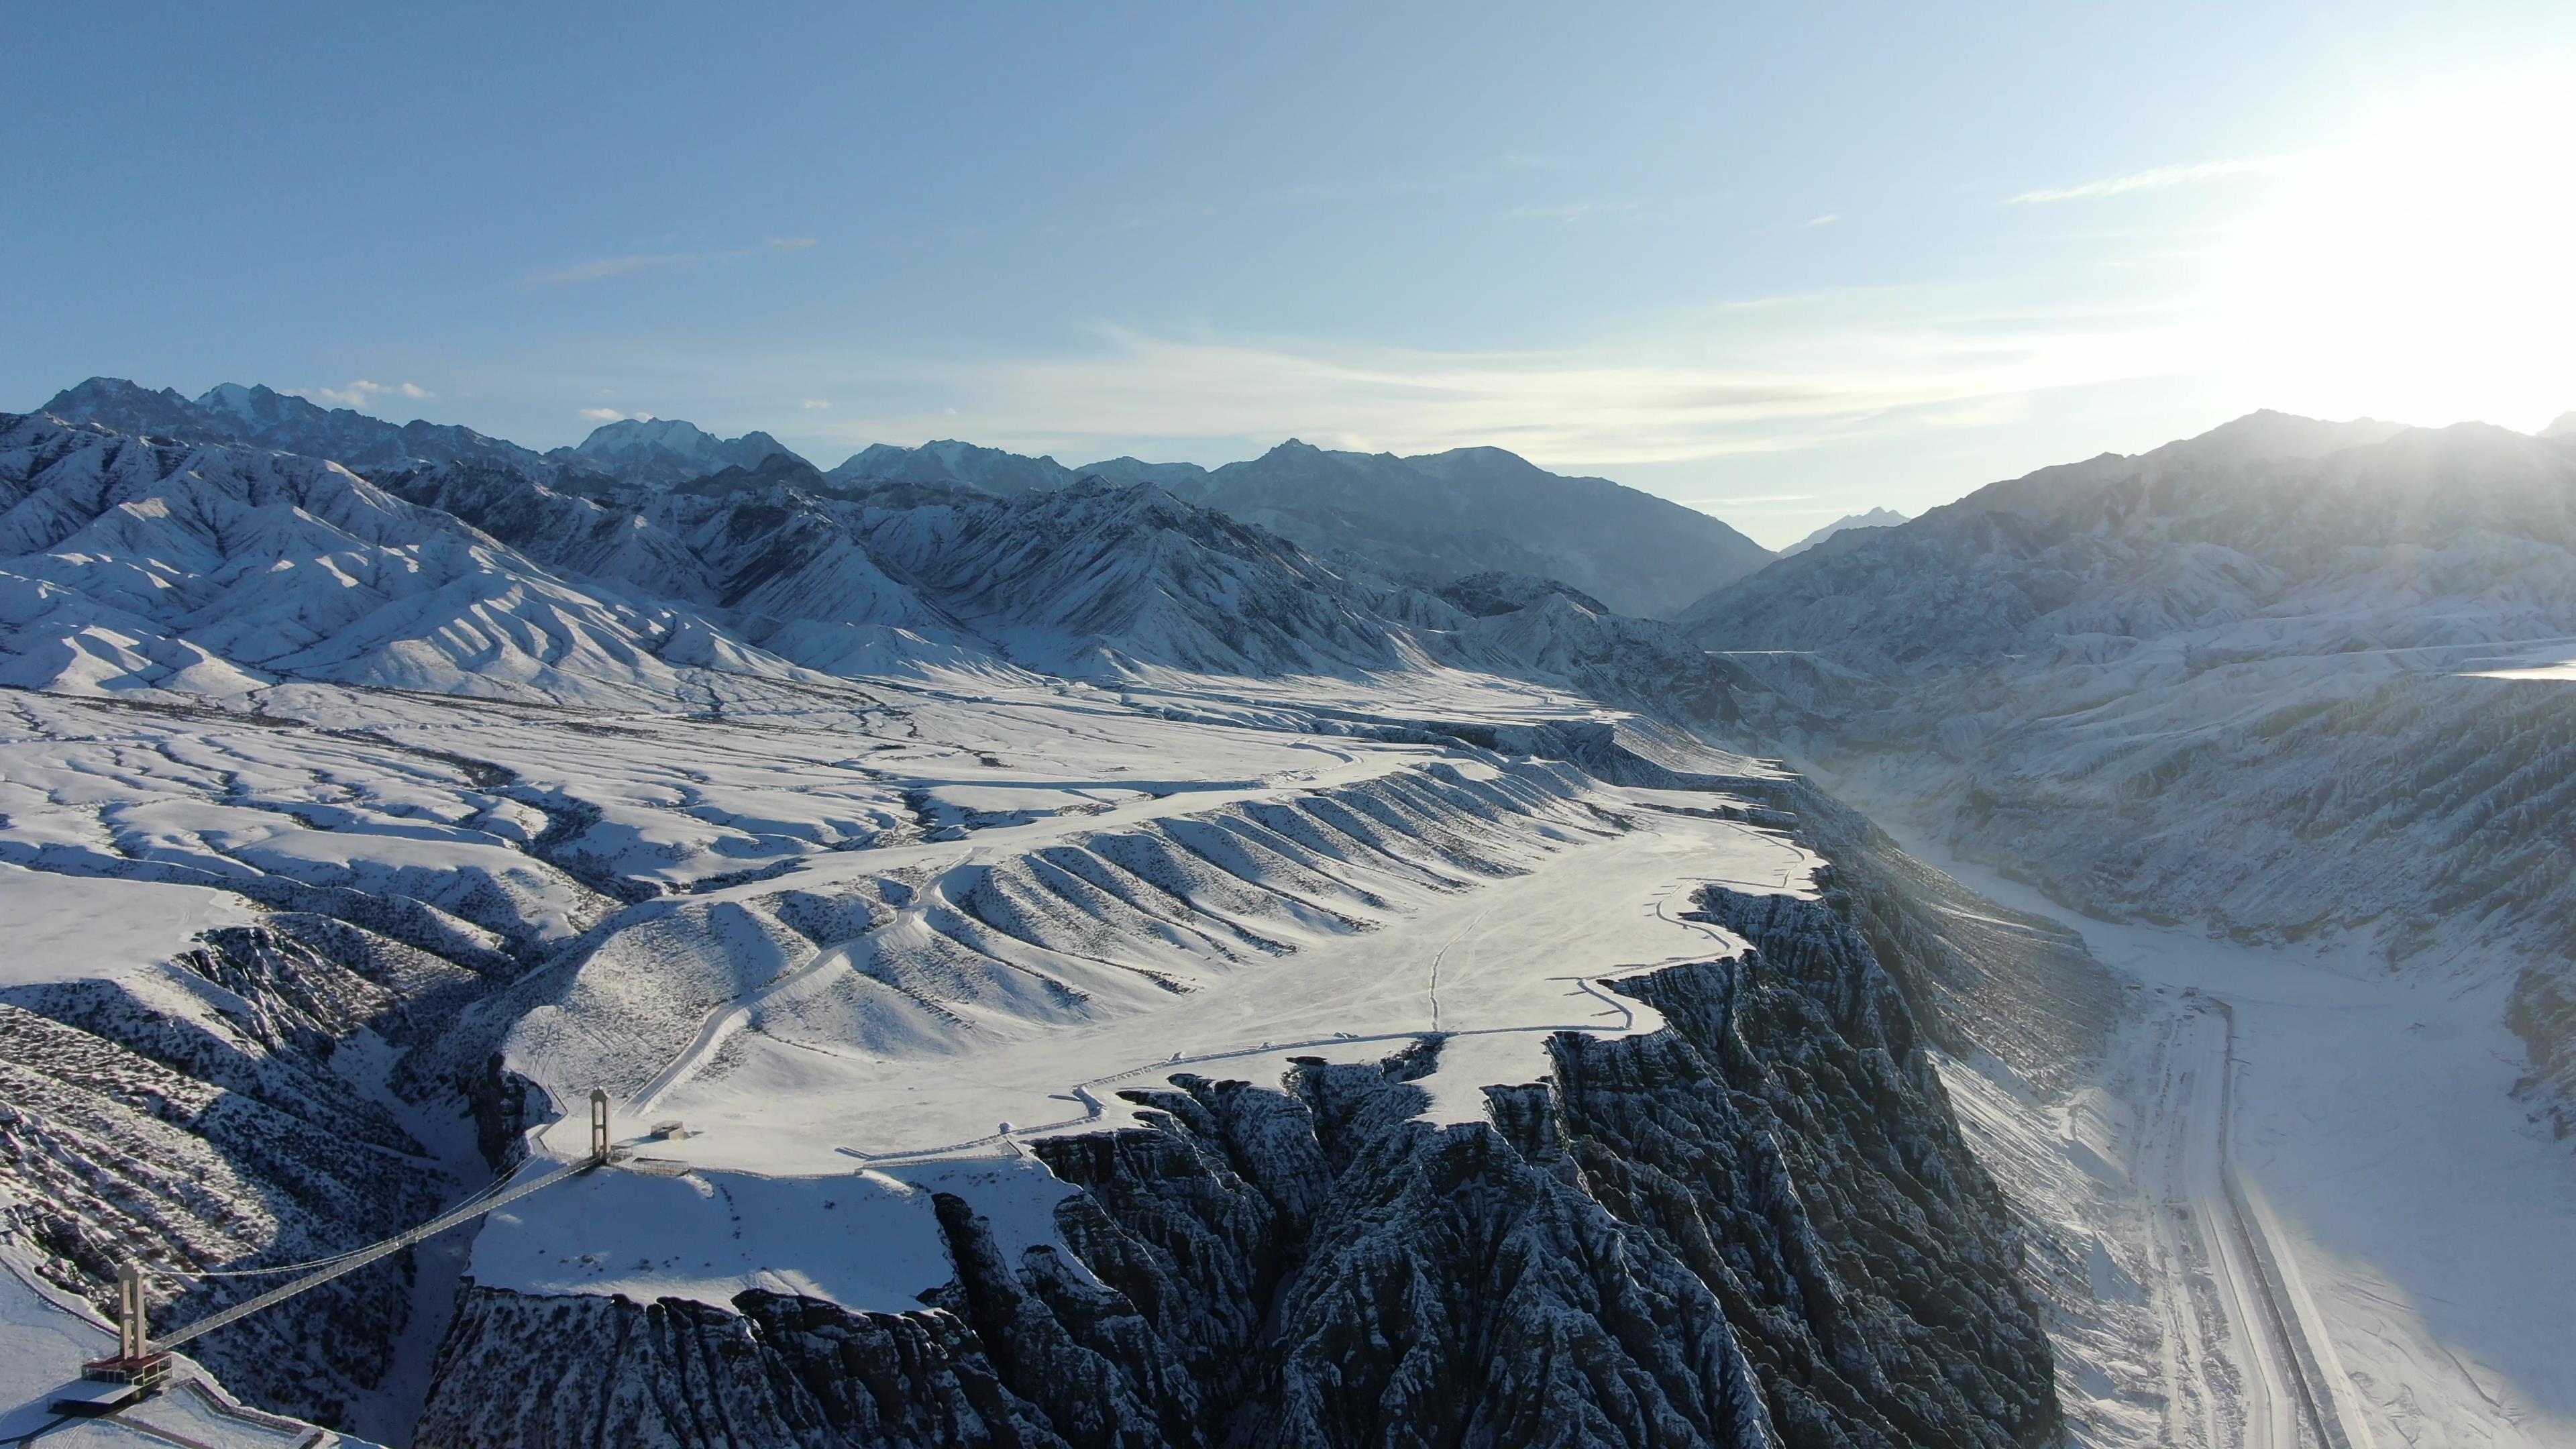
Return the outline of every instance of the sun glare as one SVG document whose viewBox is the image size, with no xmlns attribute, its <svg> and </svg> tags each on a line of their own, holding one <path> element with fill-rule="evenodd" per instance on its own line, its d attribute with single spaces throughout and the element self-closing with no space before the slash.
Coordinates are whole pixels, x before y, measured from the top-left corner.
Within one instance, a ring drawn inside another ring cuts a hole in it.
<svg viewBox="0 0 2576 1449">
<path fill-rule="evenodd" d="M 2344 145 L 2310 159 L 2278 208 L 2256 224 L 2237 262 L 2232 303 L 2235 384 L 2251 403 L 2320 416 L 2371 416 L 2432 426 L 2473 419 L 2529 430 L 2576 406 L 2576 77 L 2558 75 L 2541 82 L 2488 85 L 2394 106 Z"/>
</svg>

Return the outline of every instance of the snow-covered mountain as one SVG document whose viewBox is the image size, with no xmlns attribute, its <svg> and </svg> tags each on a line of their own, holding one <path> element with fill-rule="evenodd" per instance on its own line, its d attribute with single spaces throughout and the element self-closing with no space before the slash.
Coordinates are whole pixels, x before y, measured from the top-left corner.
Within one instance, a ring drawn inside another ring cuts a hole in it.
<svg viewBox="0 0 2576 1449">
<path fill-rule="evenodd" d="M 410 504 L 335 464 L 234 445 L 162 444 L 36 418 L 0 416 L 0 681 L 26 688 L 117 691 L 155 688 L 227 696 L 283 678 L 309 677 L 438 690 L 522 689 L 566 698 L 627 687 L 666 693 L 670 674 L 652 652 L 672 626 L 663 612 L 593 595 L 443 512 Z"/>
<path fill-rule="evenodd" d="M 417 421 L 400 426 L 347 408 L 326 409 L 300 396 L 276 392 L 263 385 L 221 384 L 192 401 L 170 388 L 154 392 L 122 379 L 92 378 L 49 399 L 38 412 L 76 422 L 93 422 L 114 431 L 186 442 L 245 443 L 337 462 L 361 473 L 425 463 L 476 462 L 527 467 L 538 460 L 534 452 L 462 427 Z"/>
<path fill-rule="evenodd" d="M 1466 448 L 1409 458 L 1328 451 L 1292 439 L 1257 459 L 1216 469 L 1190 497 L 1291 538 L 1322 555 L 1365 560 L 1378 571 L 1434 585 L 1471 574 L 1508 571 L 1560 579 L 1626 613 L 1659 617 L 1768 562 L 1770 553 L 1713 517 L 1601 478 L 1564 478 L 1498 448 Z"/>
<path fill-rule="evenodd" d="M 1919 814 L 1950 846 L 2042 881 L 2056 898 L 2107 916 L 2200 922 L 2258 944 L 2344 938 L 2411 969 L 2519 977 L 2513 1016 L 2562 1122 L 2576 1117 L 2576 975 L 2564 963 L 2576 926 L 2576 868 L 2552 841 L 2576 731 L 2555 663 L 2576 656 L 2576 439 L 2531 437 L 2477 424 L 2430 430 L 2259 414 L 2137 457 L 2107 456 L 1997 484 L 1900 527 L 1866 533 L 1782 562 L 1695 605 L 1682 620 L 1699 645 L 1725 651 L 1802 651 L 1861 677 L 1828 686 L 1799 746 L 1890 807 Z M 1789 655 L 1742 653 L 1759 670 Z"/>
<path fill-rule="evenodd" d="M 1395 667 L 1405 656 L 1399 627 L 1366 612 L 1368 596 L 1284 542 L 1147 487 L 1106 484 L 1005 499 L 946 493 L 873 502 L 792 486 L 801 464 L 778 461 L 623 505 L 556 490 L 518 470 L 457 465 L 387 474 L 382 489 L 333 464 L 232 447 L 159 444 L 33 418 L 0 420 L 0 584 L 15 591 L 0 652 L 0 680 L 52 689 L 168 688 L 224 695 L 291 678 L 590 700 L 632 690 L 674 696 L 678 669 L 719 663 L 756 672 L 876 672 L 912 664 L 1113 674 L 1154 667 L 1260 675 Z"/>
<path fill-rule="evenodd" d="M 756 468 L 771 456 L 795 456 L 767 433 L 755 431 L 733 439 L 722 439 L 680 419 L 644 418 L 613 421 L 594 430 L 581 444 L 549 454 L 555 461 L 585 463 L 619 478 L 653 487 L 667 487 L 735 467 Z"/>
<path fill-rule="evenodd" d="M 1777 557 L 1786 558 L 1806 551 L 1839 533 L 1854 529 L 1894 527 L 1906 522 L 1906 516 L 1894 510 L 1874 506 L 1866 512 L 1846 515 L 1820 528 L 1780 551 Z"/>
<path fill-rule="evenodd" d="M 948 485 L 1001 495 L 1063 488 L 1080 476 L 1048 456 L 1030 457 L 954 440 L 936 440 L 911 449 L 874 443 L 825 474 L 833 482 L 847 484 L 898 482 Z"/>
<path fill-rule="evenodd" d="M 121 1256 L 156 1253 L 158 1322 L 184 1325 L 255 1282 L 194 1275 L 322 1256 L 415 1221 L 517 1163 L 570 1160 L 568 1111 L 604 1086 L 629 1154 L 436 1245 L 192 1344 L 212 1371 L 271 1406 L 425 1446 L 650 1440 L 752 1444 L 1207 1444 L 1263 1424 L 1301 1442 L 1471 1438 L 1725 1445 L 2044 1442 L 2058 1419 L 2049 1348 L 2009 1213 L 1952 1121 L 1933 1057 L 1942 1047 L 2053 1061 L 2090 1052 L 2107 983 L 2077 947 L 1923 880 L 1886 842 L 1804 785 L 1718 741 L 1765 687 L 1679 634 L 1547 577 L 1465 577 L 1442 597 L 1347 566 L 1151 483 L 1097 477 L 999 495 L 946 478 L 836 479 L 775 453 L 673 484 L 509 456 L 349 467 L 243 442 L 160 440 L 36 415 L 0 423 L 0 897 L 23 948 L 0 968 L 0 1255 L 96 1302 Z"/>
<path fill-rule="evenodd" d="M 1477 573 L 1504 572 L 1558 578 L 1632 615 L 1664 616 L 1718 585 L 1759 568 L 1771 555 L 1715 518 L 1602 479 L 1555 476 L 1499 448 L 1469 448 L 1411 458 L 1329 452 L 1292 441 L 1257 459 L 1219 469 L 1118 458 L 1080 468 L 954 440 L 937 440 L 912 448 L 873 444 L 820 476 L 831 487 L 865 490 L 898 483 L 1007 496 L 1064 489 L 1086 475 L 1152 486 L 1285 536 L 1345 571 L 1360 569 L 1427 588 Z M 780 458 L 805 463 L 764 432 L 724 440 L 678 419 L 624 419 L 601 426 L 579 445 L 543 455 L 463 429 L 417 422 L 399 427 L 344 409 L 327 411 L 294 396 L 226 384 L 194 402 L 112 379 L 94 379 L 55 397 L 44 412 L 116 431 L 194 442 L 247 442 L 337 462 L 363 475 L 444 463 L 481 463 L 542 475 L 553 465 L 555 486 L 569 491 L 614 494 L 616 484 L 662 491 L 734 469 L 756 472 Z"/>
<path fill-rule="evenodd" d="M 1127 456 L 1069 469 L 1049 457 L 1031 458 L 948 440 L 910 449 L 874 445 L 827 474 L 834 483 L 909 482 L 960 486 L 997 494 L 1059 489 L 1086 475 L 1154 486 L 1290 538 L 1323 558 L 1429 587 L 1472 574 L 1504 571 L 1560 578 L 1631 613 L 1661 615 L 1764 563 L 1771 555 L 1715 518 L 1602 479 L 1555 476 L 1499 448 L 1470 448 L 1410 458 L 1326 451 L 1292 440 L 1259 458 L 1211 470 L 1189 463 L 1147 463 Z"/>
<path fill-rule="evenodd" d="M 1203 482 L 1209 471 L 1203 466 L 1186 462 L 1149 463 L 1130 455 L 1084 465 L 1075 470 L 1078 475 L 1106 477 L 1115 481 L 1133 483 L 1151 483 L 1177 494 L 1187 493 Z"/>
<path fill-rule="evenodd" d="M 1918 672 L 2007 655 L 2081 648 L 2124 655 L 2159 637 L 2206 631 L 2210 642 L 2258 650 L 2293 621 L 2316 636 L 2347 628 L 2380 645 L 2469 643 L 2528 638 L 2576 629 L 2576 576 L 2564 568 L 2576 538 L 2575 460 L 2565 445 L 2472 423 L 2434 431 L 2372 423 L 2331 424 L 2263 412 L 2135 458 L 2109 455 L 1992 485 L 1897 529 L 1877 530 L 1712 594 L 1679 616 L 1711 648 L 1815 648 L 1850 666 Z"/>
<path fill-rule="evenodd" d="M 511 1166 L 572 1160 L 587 1092 L 609 1090 L 630 1159 L 521 1202 L 403 1268 L 374 1269 L 197 1344 L 206 1368 L 269 1407 L 432 1447 L 645 1438 L 769 1445 L 1518 1439 L 1734 1445 L 2050 1442 L 2219 1445 L 2232 1423 L 2520 1422 L 2518 1401 L 2382 1393 L 2421 1345 L 2351 1335 L 2392 1311 L 2298 1235 L 2374 1177 L 2349 1155 L 2268 1182 L 2287 1232 L 2233 1181 L 2223 1110 L 2268 1154 L 2325 1108 L 2285 1093 L 2283 1044 L 2399 992 L 2372 1061 L 2434 1051 L 2453 1076 L 2513 1058 L 2529 1113 L 2576 1122 L 2576 881 L 2558 824 L 2576 804 L 2576 439 L 2257 416 L 2139 457 L 2101 456 L 1773 561 L 1664 623 L 1536 564 L 1451 574 L 1299 541 L 1219 507 L 1225 474 L 1117 461 L 1083 473 L 987 450 L 891 450 L 883 477 L 765 451 L 721 465 L 390 447 L 363 470 L 237 435 L 313 419 L 97 384 L 72 391 L 146 434 L 43 416 L 0 418 L 0 893 L 23 947 L 0 972 L 0 1268 L 97 1302 L 119 1256 L 154 1244 L 160 1321 L 182 1324 L 251 1290 L 197 1271 L 313 1258 L 393 1230 Z M 1482 490 L 1539 518 L 1581 490 L 1516 461 L 1314 455 L 1332 540 L 1393 509 L 1384 558 L 1564 557 L 1496 535 L 1428 551 L 1429 518 Z M 2125 991 L 2048 912 L 2071 903 L 2133 963 L 2163 921 L 2268 965 L 2262 993 L 2199 963 L 2179 996 Z M 1972 894 L 1764 755 L 1812 759 L 1930 843 L 2046 888 L 2014 910 Z M 2294 952 L 2328 962 L 2330 1019 L 2285 1008 Z M 2243 1050 L 2272 1050 L 2234 1108 L 2199 1106 Z M 2548 1232 L 2479 1220 L 2526 1262 Z"/>
</svg>

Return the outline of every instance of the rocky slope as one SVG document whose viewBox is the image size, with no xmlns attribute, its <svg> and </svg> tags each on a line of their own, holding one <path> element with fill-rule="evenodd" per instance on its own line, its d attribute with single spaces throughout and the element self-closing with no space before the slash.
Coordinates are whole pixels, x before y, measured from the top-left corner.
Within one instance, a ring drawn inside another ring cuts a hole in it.
<svg viewBox="0 0 2576 1449">
<path fill-rule="evenodd" d="M 159 439 L 31 416 L 0 419 L 0 660 L 13 684 L 0 780 L 0 895 L 42 931 L 0 978 L 10 1088 L 0 1130 L 0 1196 L 52 1281 L 99 1300 L 115 1260 L 139 1250 L 175 1275 L 255 1269 L 355 1248 L 468 1189 L 457 1138 L 504 1167 L 593 1084 L 631 1113 L 748 1090 L 760 1103 L 714 1178 L 598 1173 L 596 1191 L 674 1191 L 673 1219 L 761 1191 L 862 1193 L 932 1204 L 930 1270 L 852 1308 L 822 1288 L 832 1220 L 770 1227 L 726 1292 L 626 1294 L 581 1282 L 687 1265 L 547 1253 L 446 1300 L 397 1260 L 201 1342 L 235 1387 L 328 1423 L 419 1424 L 420 1443 L 1319 1443 L 1459 1440 L 1743 1444 L 2039 1444 L 2055 1429 L 2050 1360 L 2008 1210 L 1960 1144 L 1928 1050 L 2079 1057 L 2096 1011 L 2080 949 L 1959 903 L 1830 802 L 1746 760 L 1712 775 L 1707 738 L 1801 711 L 1747 670 L 1548 578 L 1482 576 L 1439 596 L 1349 568 L 1152 484 L 1093 479 L 999 496 L 934 480 L 834 481 L 779 453 L 669 487 L 504 456 L 398 460 L 368 472 L 240 441 Z M 1074 1081 L 1102 1033 L 1123 1029 L 1162 1063 L 1173 1010 L 1205 1034 L 1313 1033 L 1248 1081 L 1177 1066 L 1087 1098 L 1097 1129 L 1039 1136 L 1051 1208 L 965 1175 L 909 1188 L 902 1160 L 847 1147 L 830 1112 L 955 1053 L 963 1092 L 1060 1040 Z M 173 1276 L 165 1324 L 233 1300 L 259 1280 Z M 1618 928 L 1685 940 L 1608 956 L 1583 911 L 1619 889 Z M 1571 1026 L 1457 1026 L 1517 988 Z M 542 1199 L 482 1231 L 544 1250 Z M 812 1116 L 790 1173 L 754 1138 Z M 1631 972 L 1620 1004 L 1562 972 Z M 1668 871 L 1748 879 L 1655 896 Z M 1405 984 L 1429 968 L 1430 1027 Z"/>
<path fill-rule="evenodd" d="M 1795 902 L 1709 887 L 1696 908 L 1754 944 L 1751 956 L 1671 969 L 1620 987 L 1663 1013 L 1665 1032 L 1613 1042 L 1558 1036 L 1547 1081 L 1491 1088 L 1488 1121 L 1442 1128 L 1417 1120 L 1437 1038 L 1374 1065 L 1298 1065 L 1278 1084 L 1189 1077 L 1129 1097 L 1147 1110 L 1141 1128 L 1042 1140 L 1035 1149 L 1075 1191 L 1054 1212 L 1061 1243 L 1007 1254 L 971 1201 L 944 1195 L 937 1212 L 957 1278 L 916 1313 L 853 1313 L 817 1300 L 749 1290 L 724 1309 L 688 1300 L 563 1299 L 471 1288 L 445 1346 L 421 1442 L 438 1445 L 645 1442 L 1164 1445 L 1467 1442 L 1758 1445 L 2041 1444 L 2057 1430 L 2046 1340 L 2020 1281 L 2010 1215 L 1956 1136 L 1902 977 L 1924 993 L 1963 986 L 1979 953 L 1901 893 Z M 1832 808 L 1792 788 L 1783 803 L 1813 803 L 1836 839 L 1871 850 Z M 1871 888 L 1895 885 L 1885 858 L 1857 866 Z M 2057 1023 L 2081 1050 L 2080 993 Z M 2081 981 L 2081 948 L 2057 948 Z"/>
<path fill-rule="evenodd" d="M 2562 906 L 2576 880 L 2552 829 L 2568 745 L 2566 687 L 2547 666 L 2576 631 L 2576 447 L 2479 426 L 2420 431 L 2260 414 L 2135 458 L 2108 456 L 1998 484 L 1901 527 L 1836 538 L 1700 602 L 1682 620 L 1698 644 L 1724 650 L 1805 651 L 1834 672 L 1785 736 L 1872 798 L 1918 814 L 1950 844 L 2100 916 L 2203 923 L 2256 943 L 2347 936 L 2414 970 L 2521 971 L 2515 1019 L 2532 1053 L 2535 1104 L 2565 1121 L 2576 1043 L 2576 947 Z M 1781 684 L 1779 656 L 1737 655 Z"/>
<path fill-rule="evenodd" d="M 539 462 L 534 451 L 457 426 L 414 421 L 400 426 L 347 408 L 326 409 L 300 396 L 278 393 L 262 385 L 221 384 L 191 401 L 170 388 L 155 393 L 123 379 L 93 378 L 57 394 L 37 411 L 70 421 L 97 423 L 113 431 L 193 443 L 242 443 L 334 461 L 359 472 L 429 463 L 473 462 L 524 467 Z"/>
</svg>

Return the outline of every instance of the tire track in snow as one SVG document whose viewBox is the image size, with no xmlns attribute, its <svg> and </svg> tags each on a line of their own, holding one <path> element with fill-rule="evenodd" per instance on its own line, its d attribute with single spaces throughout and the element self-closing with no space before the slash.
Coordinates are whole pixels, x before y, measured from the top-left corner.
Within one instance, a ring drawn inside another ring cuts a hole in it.
<svg viewBox="0 0 2576 1449">
<path fill-rule="evenodd" d="M 1427 988 L 1429 1003 L 1429 1029 L 1433 1034 L 1441 1031 L 1440 1015 L 1439 982 L 1441 968 L 1451 949 L 1479 928 L 1496 907 L 1488 906 L 1474 917 L 1435 952 L 1428 969 Z"/>
<path fill-rule="evenodd" d="M 2169 1393 L 2167 1442 L 2189 1442 L 2171 1418 L 2189 1386 L 2199 1403 L 2197 1439 L 2214 1449 L 2233 1444 L 2253 1449 L 2370 1449 L 2366 1431 L 2356 1434 L 2314 1347 L 2316 1339 L 2281 1271 L 2282 1256 L 2249 1200 L 2233 1159 L 2235 1053 L 2233 1013 L 2228 1003 L 2194 992 L 2163 1028 L 2152 1111 L 2158 1135 L 2151 1148 L 2164 1196 L 2157 1244 L 2166 1276 L 2165 1363 Z M 2226 1360 L 2242 1375 L 2233 1391 L 2210 1372 L 2213 1358 Z M 2215 1330 L 2194 1311 L 2197 1288 L 2220 1313 Z"/>
</svg>

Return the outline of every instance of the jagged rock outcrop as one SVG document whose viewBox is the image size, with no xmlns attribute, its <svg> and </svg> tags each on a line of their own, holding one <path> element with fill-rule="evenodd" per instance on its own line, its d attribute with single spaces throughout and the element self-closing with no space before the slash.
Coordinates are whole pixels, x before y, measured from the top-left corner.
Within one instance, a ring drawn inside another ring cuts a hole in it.
<svg viewBox="0 0 2576 1449">
<path fill-rule="evenodd" d="M 156 981 L 74 980 L 0 992 L 0 1212 L 38 1251 L 37 1270 L 57 1285 L 97 1302 L 113 1301 L 116 1266 L 140 1250 L 150 1265 L 153 1322 L 176 1328 L 271 1285 L 253 1278 L 190 1279 L 191 1270 L 252 1268 L 313 1258 L 376 1240 L 428 1214 L 451 1187 L 389 1112 L 326 1067 L 334 1044 L 357 1026 L 381 1023 L 398 1033 L 403 1000 L 387 987 L 276 928 L 234 927 L 211 931 L 172 961 L 173 983 L 203 982 L 215 1008 L 186 1011 Z M 353 1397 L 379 1384 L 410 1308 L 411 1264 L 396 1257 L 191 1344 L 190 1350 L 240 1393 L 320 1423 L 346 1423 Z"/>
<path fill-rule="evenodd" d="M 1635 1039 L 1555 1038 L 1551 1081 L 1493 1090 L 1490 1122 L 1441 1127 L 1416 1119 L 1430 1040 L 1377 1066 L 1306 1064 L 1277 1086 L 1177 1076 L 1172 1089 L 1140 1094 L 1148 1127 L 1036 1143 L 1055 1175 L 1079 1189 L 1056 1213 L 1061 1242 L 1006 1261 L 967 1200 L 943 1197 L 937 1212 L 958 1277 L 923 1311 L 891 1317 L 748 1292 L 731 1305 L 538 1298 L 473 1288 L 442 1353 L 423 1445 L 656 1443 L 1206 1445 L 1434 1444 L 2001 1445 L 2047 1443 L 2057 1425 L 2048 1344 L 2017 1275 L 2018 1249 L 2008 1209 L 1961 1143 L 1905 993 L 1878 957 L 1867 916 L 1838 885 L 1819 903 L 1705 891 L 1701 911 L 1755 945 L 1747 958 L 1680 967 L 1621 984 L 1665 1014 L 1668 1030 Z"/>
</svg>

